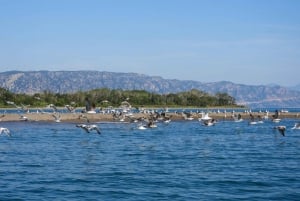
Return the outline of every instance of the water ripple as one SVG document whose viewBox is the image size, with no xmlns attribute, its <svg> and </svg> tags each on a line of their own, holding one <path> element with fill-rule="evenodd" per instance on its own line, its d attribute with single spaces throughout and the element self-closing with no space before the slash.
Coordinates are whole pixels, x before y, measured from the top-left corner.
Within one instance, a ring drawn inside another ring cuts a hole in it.
<svg viewBox="0 0 300 201">
<path fill-rule="evenodd" d="M 211 127 L 204 127 L 198 122 L 172 122 L 166 126 L 161 124 L 157 129 L 136 130 L 132 124 L 101 123 L 102 135 L 88 134 L 70 123 L 12 122 L 5 123 L 5 127 L 11 128 L 12 137 L 0 136 L 0 200 L 171 200 L 299 200 L 300 194 L 300 132 L 287 130 L 285 138 L 275 131 L 271 121 L 257 126 L 249 126 L 246 122 L 237 124 L 233 122 L 222 121 Z M 286 125 L 293 126 L 294 120 L 285 120 Z"/>
</svg>

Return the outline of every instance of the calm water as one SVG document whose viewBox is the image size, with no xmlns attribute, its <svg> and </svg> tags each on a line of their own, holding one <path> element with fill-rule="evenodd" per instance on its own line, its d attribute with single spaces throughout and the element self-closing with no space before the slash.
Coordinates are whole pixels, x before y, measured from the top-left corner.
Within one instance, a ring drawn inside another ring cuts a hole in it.
<svg viewBox="0 0 300 201">
<path fill-rule="evenodd" d="M 271 122 L 249 126 L 246 121 L 238 123 L 227 121 L 221 121 L 213 127 L 204 127 L 197 121 L 184 121 L 172 122 L 168 125 L 160 124 L 155 129 L 139 130 L 135 128 L 135 124 L 117 123 L 101 123 L 102 134 L 98 135 L 94 133 L 88 134 L 71 123 L 13 122 L 0 122 L 0 126 L 10 128 L 13 137 L 0 136 L 0 200 L 132 200 L 300 200 L 300 130 L 291 130 L 297 119 L 285 119 L 279 124 L 287 126 L 286 137 L 281 136 L 276 130 L 272 129 L 275 124 Z"/>
</svg>

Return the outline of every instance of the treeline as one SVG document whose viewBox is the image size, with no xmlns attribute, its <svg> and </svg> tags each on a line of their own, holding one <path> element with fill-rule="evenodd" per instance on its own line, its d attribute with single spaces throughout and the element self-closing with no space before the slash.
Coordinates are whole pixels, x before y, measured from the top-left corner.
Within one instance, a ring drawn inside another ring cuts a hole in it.
<svg viewBox="0 0 300 201">
<path fill-rule="evenodd" d="M 33 107 L 43 107 L 50 104 L 53 104 L 57 106 L 64 106 L 71 103 L 78 107 L 83 107 L 87 99 L 94 105 L 98 107 L 105 107 L 109 106 L 118 107 L 124 101 L 128 101 L 133 107 L 148 106 L 156 106 L 160 107 L 165 106 L 171 107 L 184 106 L 205 107 L 224 106 L 236 106 L 235 99 L 226 93 L 217 93 L 213 95 L 207 93 L 196 89 L 184 92 L 164 94 L 159 94 L 148 92 L 144 90 L 132 90 L 110 89 L 105 88 L 82 92 L 70 93 L 62 94 L 45 91 L 41 93 L 37 93 L 32 95 L 26 94 L 19 94 L 13 93 L 6 89 L 0 88 L 0 92 L 1 98 L 0 103 L 0 107 L 12 107 L 6 102 L 9 101 L 13 102 L 17 105 L 23 104 L 24 105 L 29 105 Z"/>
</svg>

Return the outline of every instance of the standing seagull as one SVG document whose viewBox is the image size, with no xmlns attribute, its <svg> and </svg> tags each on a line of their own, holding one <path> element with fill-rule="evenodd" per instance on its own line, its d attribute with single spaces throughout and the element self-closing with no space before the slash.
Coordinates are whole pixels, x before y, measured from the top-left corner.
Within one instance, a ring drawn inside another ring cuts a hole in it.
<svg viewBox="0 0 300 201">
<path fill-rule="evenodd" d="M 23 115 L 19 114 L 20 118 L 18 118 L 22 121 L 28 121 L 28 117 L 27 117 Z"/>
<path fill-rule="evenodd" d="M 278 123 L 282 120 L 280 119 L 279 118 L 279 114 L 278 110 L 275 110 L 275 114 L 273 115 L 272 116 L 273 119 L 272 120 L 273 122 Z"/>
<path fill-rule="evenodd" d="M 7 134 L 5 135 L 11 136 L 10 132 L 8 128 L 0 127 L 0 135 L 3 134 Z"/>
<path fill-rule="evenodd" d="M 0 119 L 1 122 L 3 120 L 1 119 L 5 117 L 5 115 L 6 111 L 5 110 L 3 114 L 1 114 Z"/>
</svg>

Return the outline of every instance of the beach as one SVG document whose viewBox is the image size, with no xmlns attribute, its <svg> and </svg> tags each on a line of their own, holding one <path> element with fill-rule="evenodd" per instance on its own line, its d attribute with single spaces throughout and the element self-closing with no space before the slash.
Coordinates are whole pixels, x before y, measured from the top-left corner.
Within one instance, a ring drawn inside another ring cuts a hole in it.
<svg viewBox="0 0 300 201">
<path fill-rule="evenodd" d="M 80 118 L 84 115 L 87 119 L 88 118 L 90 122 L 106 122 L 119 121 L 119 119 L 115 119 L 111 113 L 97 113 L 93 114 L 85 113 L 60 113 L 60 122 L 73 122 L 77 123 L 84 122 L 84 118 Z M 1 117 L 0 121 L 4 122 L 11 121 L 22 121 L 26 120 L 31 121 L 55 121 L 54 113 L 26 113 L 22 114 L 12 113 L 7 113 Z M 209 113 L 210 117 L 217 120 L 234 120 L 231 113 L 225 113 Z M 280 119 L 293 118 L 300 118 L 299 112 L 288 112 L 286 113 L 280 113 L 279 116 Z M 178 121 L 185 119 L 182 113 L 171 112 L 166 114 L 171 120 Z M 150 118 L 151 114 L 149 113 L 133 113 L 131 117 L 129 118 L 125 118 L 124 121 L 130 121 L 130 118 L 145 118 L 145 119 Z M 240 114 L 242 119 L 247 120 L 251 119 L 249 113 L 235 113 L 236 115 Z M 253 112 L 252 115 L 256 118 L 260 117 L 264 119 L 266 113 Z M 198 118 L 201 118 L 201 113 L 191 113 L 191 117 L 195 120 L 198 120 Z M 272 119 L 273 112 L 270 112 L 267 119 Z M 21 116 L 26 117 L 22 118 Z"/>
</svg>

